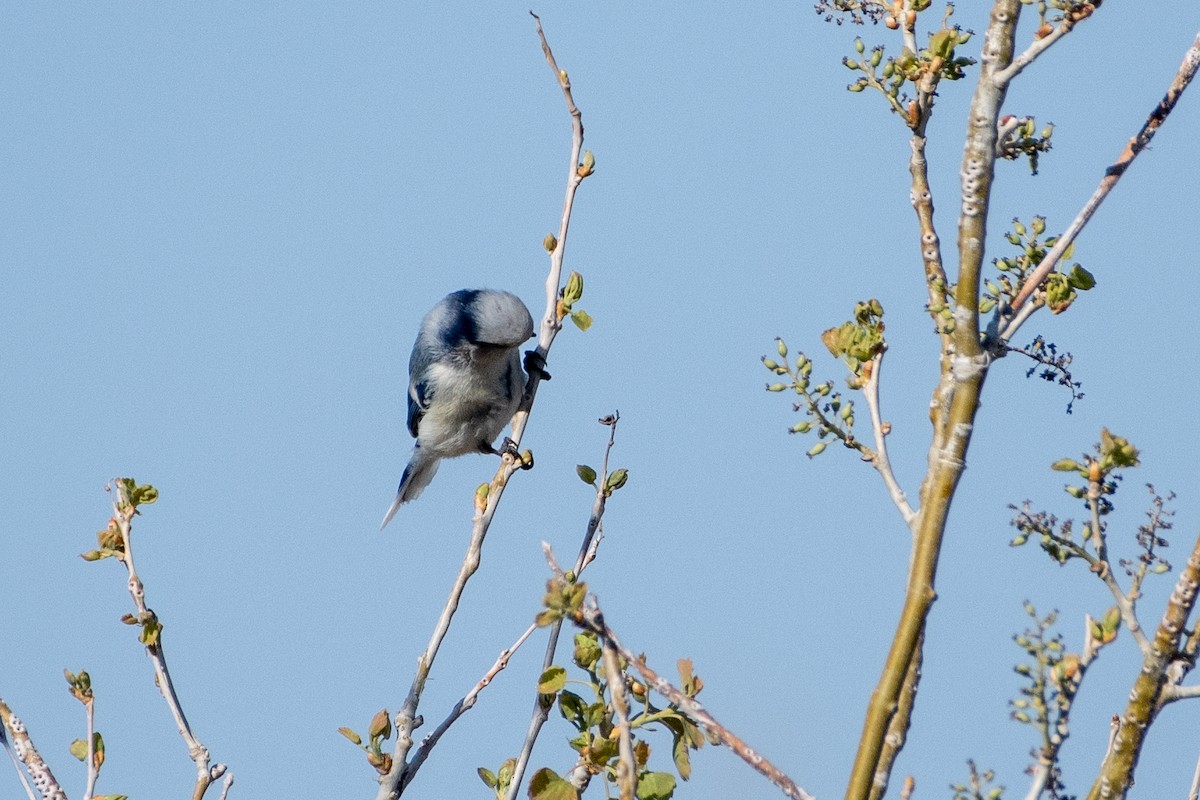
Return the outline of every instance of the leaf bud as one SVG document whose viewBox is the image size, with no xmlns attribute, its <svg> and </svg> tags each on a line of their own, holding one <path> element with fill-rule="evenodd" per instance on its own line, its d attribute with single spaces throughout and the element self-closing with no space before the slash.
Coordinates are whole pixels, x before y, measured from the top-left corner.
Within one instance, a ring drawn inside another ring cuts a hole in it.
<svg viewBox="0 0 1200 800">
<path fill-rule="evenodd" d="M 1042 216 L 1035 216 L 1032 221 L 1031 224 L 1032 229 L 1035 236 L 1040 236 L 1046 230 L 1046 219 Z"/>
<path fill-rule="evenodd" d="M 860 54 L 864 53 L 865 49 L 865 45 L 861 37 L 856 37 L 854 44 L 856 52 Z"/>
<path fill-rule="evenodd" d="M 543 240 L 543 246 L 546 251 L 552 253 L 556 248 L 558 243 L 556 238 L 553 233 L 548 233 Z"/>
<path fill-rule="evenodd" d="M 778 363 L 771 359 L 763 357 L 762 362 L 766 368 L 772 371 L 777 370 L 779 366 Z"/>
<path fill-rule="evenodd" d="M 782 339 L 777 337 L 776 339 L 777 345 L 777 352 L 781 358 L 786 358 L 788 354 L 788 349 L 786 343 Z"/>
<path fill-rule="evenodd" d="M 827 442 L 823 441 L 820 441 L 813 445 L 813 446 L 806 454 L 810 459 L 820 455 L 827 448 Z"/>
<path fill-rule="evenodd" d="M 372 739 L 379 738 L 388 739 L 391 734 L 391 721 L 386 707 L 377 712 L 372 718 L 368 730 L 368 737 Z"/>
<path fill-rule="evenodd" d="M 767 385 L 766 390 L 770 392 L 780 392 L 787 388 L 785 384 L 781 383 L 776 383 Z"/>
</svg>

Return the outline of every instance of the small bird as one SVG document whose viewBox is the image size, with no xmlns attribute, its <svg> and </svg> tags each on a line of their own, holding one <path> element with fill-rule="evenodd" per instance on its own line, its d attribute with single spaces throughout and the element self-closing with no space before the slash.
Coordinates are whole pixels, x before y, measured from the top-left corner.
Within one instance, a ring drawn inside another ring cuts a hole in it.
<svg viewBox="0 0 1200 800">
<path fill-rule="evenodd" d="M 463 290 L 449 294 L 425 315 L 410 357 L 407 426 L 416 443 L 395 497 L 382 522 L 381 530 L 389 523 L 401 505 L 416 498 L 434 477 L 441 459 L 476 452 L 499 454 L 492 444 L 519 407 L 526 380 L 519 352 L 520 345 L 534 335 L 532 316 L 523 302 L 512 293 L 487 289 Z"/>
</svg>

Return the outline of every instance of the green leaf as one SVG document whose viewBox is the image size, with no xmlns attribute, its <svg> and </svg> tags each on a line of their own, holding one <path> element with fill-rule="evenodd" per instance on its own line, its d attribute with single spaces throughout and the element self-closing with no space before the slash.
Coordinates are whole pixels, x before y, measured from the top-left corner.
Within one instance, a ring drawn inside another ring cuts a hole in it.
<svg viewBox="0 0 1200 800">
<path fill-rule="evenodd" d="M 1068 281 L 1071 286 L 1082 291 L 1090 290 L 1095 287 L 1096 281 L 1093 275 L 1087 270 L 1078 264 L 1075 264 L 1068 276 Z"/>
<path fill-rule="evenodd" d="M 338 732 L 354 744 L 361 746 L 362 742 L 361 736 L 347 727 L 339 727 Z"/>
<path fill-rule="evenodd" d="M 584 483 L 594 486 L 597 476 L 596 470 L 586 465 L 576 465 L 576 473 Z"/>
<path fill-rule="evenodd" d="M 566 671 L 563 666 L 553 665 L 545 670 L 540 677 L 537 687 L 538 692 L 544 694 L 554 694 L 560 691 L 565 687 L 566 679 Z"/>
<path fill-rule="evenodd" d="M 138 486 L 131 491 L 130 498 L 131 502 L 135 505 L 152 504 L 157 501 L 159 494 L 157 489 L 151 485 L 147 484 Z"/>
<path fill-rule="evenodd" d="M 558 699 L 559 707 L 563 717 L 574 724 L 576 728 L 582 731 L 588 728 L 586 719 L 587 703 L 578 695 L 570 691 L 564 690 L 559 692 Z"/>
<path fill-rule="evenodd" d="M 76 739 L 71 742 L 69 749 L 70 753 L 80 761 L 85 761 L 88 749 L 86 741 L 81 739 Z"/>
<path fill-rule="evenodd" d="M 580 330 L 585 332 L 590 328 L 593 323 L 593 319 L 586 311 L 579 309 L 571 312 L 570 316 L 572 320 Z"/>
<path fill-rule="evenodd" d="M 609 474 L 605 482 L 605 491 L 611 494 L 624 486 L 627 481 L 628 473 L 627 469 L 618 469 Z"/>
<path fill-rule="evenodd" d="M 689 749 L 688 745 L 682 736 L 677 735 L 673 737 L 672 750 L 673 759 L 677 770 L 680 776 L 684 781 L 689 780 L 691 772 Z"/>
<path fill-rule="evenodd" d="M 477 768 L 477 773 L 482 781 L 490 788 L 496 788 L 498 782 L 495 774 L 490 770 L 483 767 Z"/>
<path fill-rule="evenodd" d="M 1081 465 L 1076 461 L 1072 459 L 1060 459 L 1052 464 L 1050 468 L 1054 471 L 1062 471 L 1066 472 L 1079 471 L 1083 469 Z"/>
<path fill-rule="evenodd" d="M 644 772 L 639 776 L 636 791 L 636 797 L 640 800 L 669 800 L 673 795 L 676 783 L 674 776 L 668 773 L 656 772 Z"/>
<path fill-rule="evenodd" d="M 578 800 L 579 796 L 578 791 L 573 785 L 548 768 L 541 768 L 531 777 L 529 785 L 529 795 L 532 800 Z"/>
</svg>

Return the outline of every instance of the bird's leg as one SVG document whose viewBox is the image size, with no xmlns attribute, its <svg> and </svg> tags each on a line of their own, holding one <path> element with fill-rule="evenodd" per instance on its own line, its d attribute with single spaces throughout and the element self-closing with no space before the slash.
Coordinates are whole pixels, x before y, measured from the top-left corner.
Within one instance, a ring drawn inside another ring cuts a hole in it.
<svg viewBox="0 0 1200 800">
<path fill-rule="evenodd" d="M 532 375 L 537 374 L 541 380 L 550 381 L 552 376 L 546 371 L 546 361 L 544 356 L 536 350 L 530 350 L 525 352 L 523 364 L 527 374 Z"/>
</svg>

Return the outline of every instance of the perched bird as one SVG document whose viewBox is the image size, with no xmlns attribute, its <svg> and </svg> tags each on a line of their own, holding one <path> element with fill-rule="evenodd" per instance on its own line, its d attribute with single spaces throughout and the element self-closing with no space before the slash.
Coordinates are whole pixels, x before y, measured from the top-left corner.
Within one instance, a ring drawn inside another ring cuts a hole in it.
<svg viewBox="0 0 1200 800">
<path fill-rule="evenodd" d="M 425 315 L 410 357 L 407 426 L 416 443 L 393 502 L 381 523 L 381 531 L 405 502 L 415 499 L 434 477 L 441 459 L 476 452 L 499 454 L 492 444 L 518 408 L 526 382 L 518 347 L 534 335 L 532 315 L 520 299 L 507 291 L 481 289 L 455 291 L 444 298 Z"/>
</svg>

